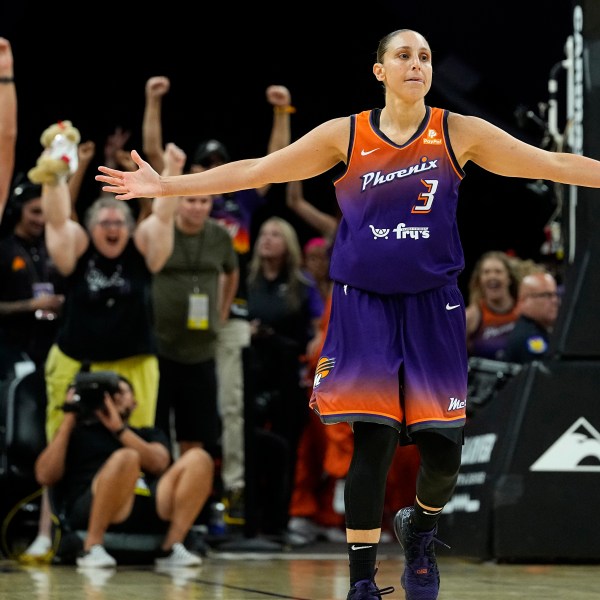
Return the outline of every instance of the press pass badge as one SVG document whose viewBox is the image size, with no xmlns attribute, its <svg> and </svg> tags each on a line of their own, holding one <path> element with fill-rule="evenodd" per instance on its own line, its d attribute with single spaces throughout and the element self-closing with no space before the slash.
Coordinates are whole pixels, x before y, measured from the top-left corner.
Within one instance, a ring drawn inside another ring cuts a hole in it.
<svg viewBox="0 0 600 600">
<path fill-rule="evenodd" d="M 187 328 L 194 330 L 207 330 L 209 326 L 209 300 L 207 294 L 196 293 L 192 293 L 189 297 L 188 309 Z"/>
</svg>

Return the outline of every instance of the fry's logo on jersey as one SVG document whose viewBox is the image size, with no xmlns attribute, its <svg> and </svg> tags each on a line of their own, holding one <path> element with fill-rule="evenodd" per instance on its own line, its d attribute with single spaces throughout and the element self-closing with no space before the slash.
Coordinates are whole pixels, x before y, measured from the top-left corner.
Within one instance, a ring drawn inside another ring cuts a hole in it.
<svg viewBox="0 0 600 600">
<path fill-rule="evenodd" d="M 362 176 L 362 192 L 368 187 L 373 187 L 391 182 L 391 181 L 438 168 L 437 159 L 430 161 L 425 155 L 421 160 L 420 164 L 412 165 L 408 168 L 384 174 L 380 171 L 367 173 Z"/>
<path fill-rule="evenodd" d="M 372 225 L 369 225 L 375 239 L 381 238 L 388 239 L 390 231 L 396 232 L 396 239 L 404 239 L 411 238 L 413 239 L 426 238 L 430 237 L 429 227 L 407 227 L 405 223 L 399 223 L 396 228 L 390 230 L 389 228 L 376 228 Z"/>
<path fill-rule="evenodd" d="M 335 365 L 335 358 L 321 357 L 317 364 L 313 385 L 314 388 L 318 387 L 322 379 L 328 376 L 331 371 Z"/>
</svg>

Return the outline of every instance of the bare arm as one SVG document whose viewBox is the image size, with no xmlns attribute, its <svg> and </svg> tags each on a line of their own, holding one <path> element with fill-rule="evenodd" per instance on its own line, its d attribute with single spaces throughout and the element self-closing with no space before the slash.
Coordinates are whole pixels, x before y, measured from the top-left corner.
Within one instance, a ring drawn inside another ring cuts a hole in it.
<svg viewBox="0 0 600 600">
<path fill-rule="evenodd" d="M 324 236 L 331 240 L 335 234 L 338 222 L 335 217 L 318 209 L 304 198 L 302 181 L 294 181 L 288 183 L 286 187 L 286 205 L 307 223 L 318 231 Z"/>
<path fill-rule="evenodd" d="M 167 198 L 157 198 L 152 202 L 150 215 L 139 223 L 134 233 L 134 239 L 137 247 L 144 256 L 149 270 L 154 273 L 159 271 L 172 253 L 174 241 L 174 217 L 179 203 Z M 182 173 L 186 159 L 185 153 L 174 144 L 167 144 L 164 154 L 165 173 Z"/>
<path fill-rule="evenodd" d="M 140 456 L 140 463 L 142 472 L 156 476 L 160 476 L 166 471 L 170 464 L 170 457 L 168 451 L 164 445 L 159 442 L 147 442 L 131 429 L 126 429 L 124 433 L 119 436 L 120 441 L 124 447 L 132 448 L 136 450 Z"/>
<path fill-rule="evenodd" d="M 290 116 L 295 110 L 291 105 L 291 95 L 289 91 L 286 87 L 278 85 L 272 85 L 267 88 L 266 93 L 267 100 L 273 107 L 273 120 L 272 127 L 268 144 L 267 154 L 270 154 L 290 144 L 291 138 L 291 131 Z M 272 184 L 268 184 L 261 187 L 257 190 L 260 195 L 264 196 L 270 188 Z"/>
<path fill-rule="evenodd" d="M 467 338 L 473 335 L 479 326 L 481 319 L 481 312 L 479 308 L 478 304 L 470 304 L 465 308 L 466 320 L 466 328 Z"/>
<path fill-rule="evenodd" d="M 488 122 L 476 117 L 459 115 L 452 113 L 449 120 L 449 131 L 455 153 L 462 166 L 469 160 L 492 173 L 504 176 L 534 179 L 543 179 L 560 183 L 596 188 L 600 187 L 600 161 L 576 154 L 552 152 L 533 146 L 521 141 Z"/>
<path fill-rule="evenodd" d="M 322 174 L 340 162 L 345 162 L 350 130 L 350 118 L 342 117 L 325 122 L 284 148 L 264 157 L 231 162 L 202 172 L 175 176 L 162 177 L 134 150 L 132 156 L 139 168 L 133 172 L 123 172 L 103 166 L 98 167 L 102 174 L 96 176 L 96 180 L 104 182 L 103 191 L 117 194 L 116 198 L 126 200 L 136 197 L 155 197 L 226 193 L 243 189 L 257 189 L 268 183 L 279 183 L 310 178 Z"/>
<path fill-rule="evenodd" d="M 71 200 L 71 217 L 74 221 L 78 220 L 76 209 L 76 204 L 86 172 L 95 153 L 95 143 L 92 141 L 87 141 L 80 144 L 77 149 L 78 157 L 78 164 L 77 168 L 69 180 L 68 183 Z"/>
<path fill-rule="evenodd" d="M 67 276 L 73 272 L 78 259 L 87 248 L 89 241 L 88 235 L 82 226 L 71 218 L 71 201 L 68 184 L 62 181 L 54 185 L 46 184 L 42 185 L 42 208 L 46 222 L 45 227 L 45 239 L 48 252 L 58 270 L 63 276 Z"/>
<path fill-rule="evenodd" d="M 12 315 L 20 313 L 34 313 L 38 310 L 46 310 L 58 313 L 64 301 L 64 296 L 55 294 L 44 294 L 39 296 L 20 300 L 5 302 L 0 302 L 0 315 Z"/>
<path fill-rule="evenodd" d="M 61 480 L 64 475 L 65 467 L 65 459 L 71 434 L 76 424 L 76 417 L 74 412 L 66 413 L 54 437 L 40 454 L 35 463 L 35 476 L 38 483 L 42 486 L 50 486 L 55 484 Z"/>
<path fill-rule="evenodd" d="M 142 470 L 146 473 L 158 476 L 164 473 L 170 464 L 171 458 L 167 448 L 159 442 L 148 442 L 141 437 L 131 429 L 126 429 L 118 437 L 121 444 L 125 447 L 131 448 L 137 451 L 140 457 L 140 465 Z M 116 407 L 115 402 L 108 393 L 105 393 L 103 410 L 97 410 L 95 413 L 99 421 L 110 431 L 114 434 L 122 429 L 125 424 Z"/>
<path fill-rule="evenodd" d="M 123 149 L 116 151 L 116 159 L 120 169 L 132 171 L 138 167 L 131 157 L 130 152 Z M 152 213 L 152 198 L 138 198 L 139 211 L 137 221 L 138 224 Z"/>
<path fill-rule="evenodd" d="M 170 90 L 170 81 L 167 77 L 161 76 L 155 76 L 147 80 L 145 88 L 145 104 L 142 127 L 142 137 L 143 151 L 148 161 L 157 172 L 162 172 L 164 166 L 163 155 L 164 151 L 162 134 L 161 113 L 163 96 Z"/>
<path fill-rule="evenodd" d="M 7 201 L 14 169 L 17 133 L 17 101 L 16 90 L 14 82 L 0 82 L 0 222 Z M 7 39 L 0 37 L 0 77 L 12 79 L 14 75 L 13 70 L 13 56 L 10 43 Z"/>
<path fill-rule="evenodd" d="M 107 136 L 104 146 L 104 159 L 107 165 L 114 167 L 121 166 L 119 160 L 119 153 L 124 151 L 125 146 L 131 136 L 131 132 L 126 130 L 119 126 L 117 126 L 113 132 Z"/>
</svg>

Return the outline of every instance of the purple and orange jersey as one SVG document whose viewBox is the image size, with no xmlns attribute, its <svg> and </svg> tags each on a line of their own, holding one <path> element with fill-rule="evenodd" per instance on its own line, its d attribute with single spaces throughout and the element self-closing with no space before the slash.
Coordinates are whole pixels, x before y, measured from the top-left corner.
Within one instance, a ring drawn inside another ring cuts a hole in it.
<svg viewBox="0 0 600 600">
<path fill-rule="evenodd" d="M 518 307 L 516 304 L 510 311 L 503 313 L 499 313 L 488 307 L 485 301 L 481 298 L 479 305 L 481 316 L 480 322 L 476 330 L 470 337 L 467 348 L 470 356 L 482 357 L 494 360 L 503 360 L 503 354 L 508 342 L 508 340 L 519 316 Z"/>
<path fill-rule="evenodd" d="M 423 429 L 435 429 L 453 439 L 460 437 L 466 414 L 467 364 L 464 300 L 455 280 L 465 264 L 456 222 L 458 187 L 464 175 L 454 156 L 448 139 L 446 111 L 428 107 L 422 126 L 406 144 L 398 147 L 378 129 L 374 110 L 352 116 L 349 160 L 345 172 L 335 183 L 337 197 L 343 215 L 333 249 L 331 275 L 335 282 L 328 333 L 316 371 L 310 405 L 325 423 L 367 421 L 387 424 L 400 430 L 405 426 L 409 435 Z"/>
<path fill-rule="evenodd" d="M 416 293 L 455 282 L 465 263 L 456 220 L 458 188 L 464 174 L 453 154 L 448 139 L 446 110 L 427 107 L 427 115 L 418 131 L 407 143 L 401 146 L 396 145 L 379 130 L 374 121 L 376 111 L 366 111 L 351 117 L 351 138 L 348 163 L 345 172 L 335 183 L 336 194 L 342 215 L 332 254 L 330 272 L 332 279 L 358 288 L 383 294 Z"/>
</svg>

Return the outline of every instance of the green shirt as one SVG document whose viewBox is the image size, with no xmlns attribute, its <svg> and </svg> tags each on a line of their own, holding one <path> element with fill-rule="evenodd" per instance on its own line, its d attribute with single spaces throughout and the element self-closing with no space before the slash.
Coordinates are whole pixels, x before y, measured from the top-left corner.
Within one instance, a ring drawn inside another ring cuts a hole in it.
<svg viewBox="0 0 600 600">
<path fill-rule="evenodd" d="M 237 259 L 231 238 L 227 230 L 215 221 L 209 218 L 200 232 L 193 234 L 185 234 L 175 227 L 174 246 L 172 254 L 161 271 L 153 276 L 152 290 L 155 328 L 158 345 L 158 354 L 171 360 L 187 364 L 205 361 L 215 356 L 216 339 L 219 326 L 218 299 L 220 274 L 233 272 L 237 267 Z M 208 302 L 208 309 L 200 329 L 191 328 L 188 324 L 190 300 L 191 295 Z"/>
</svg>

